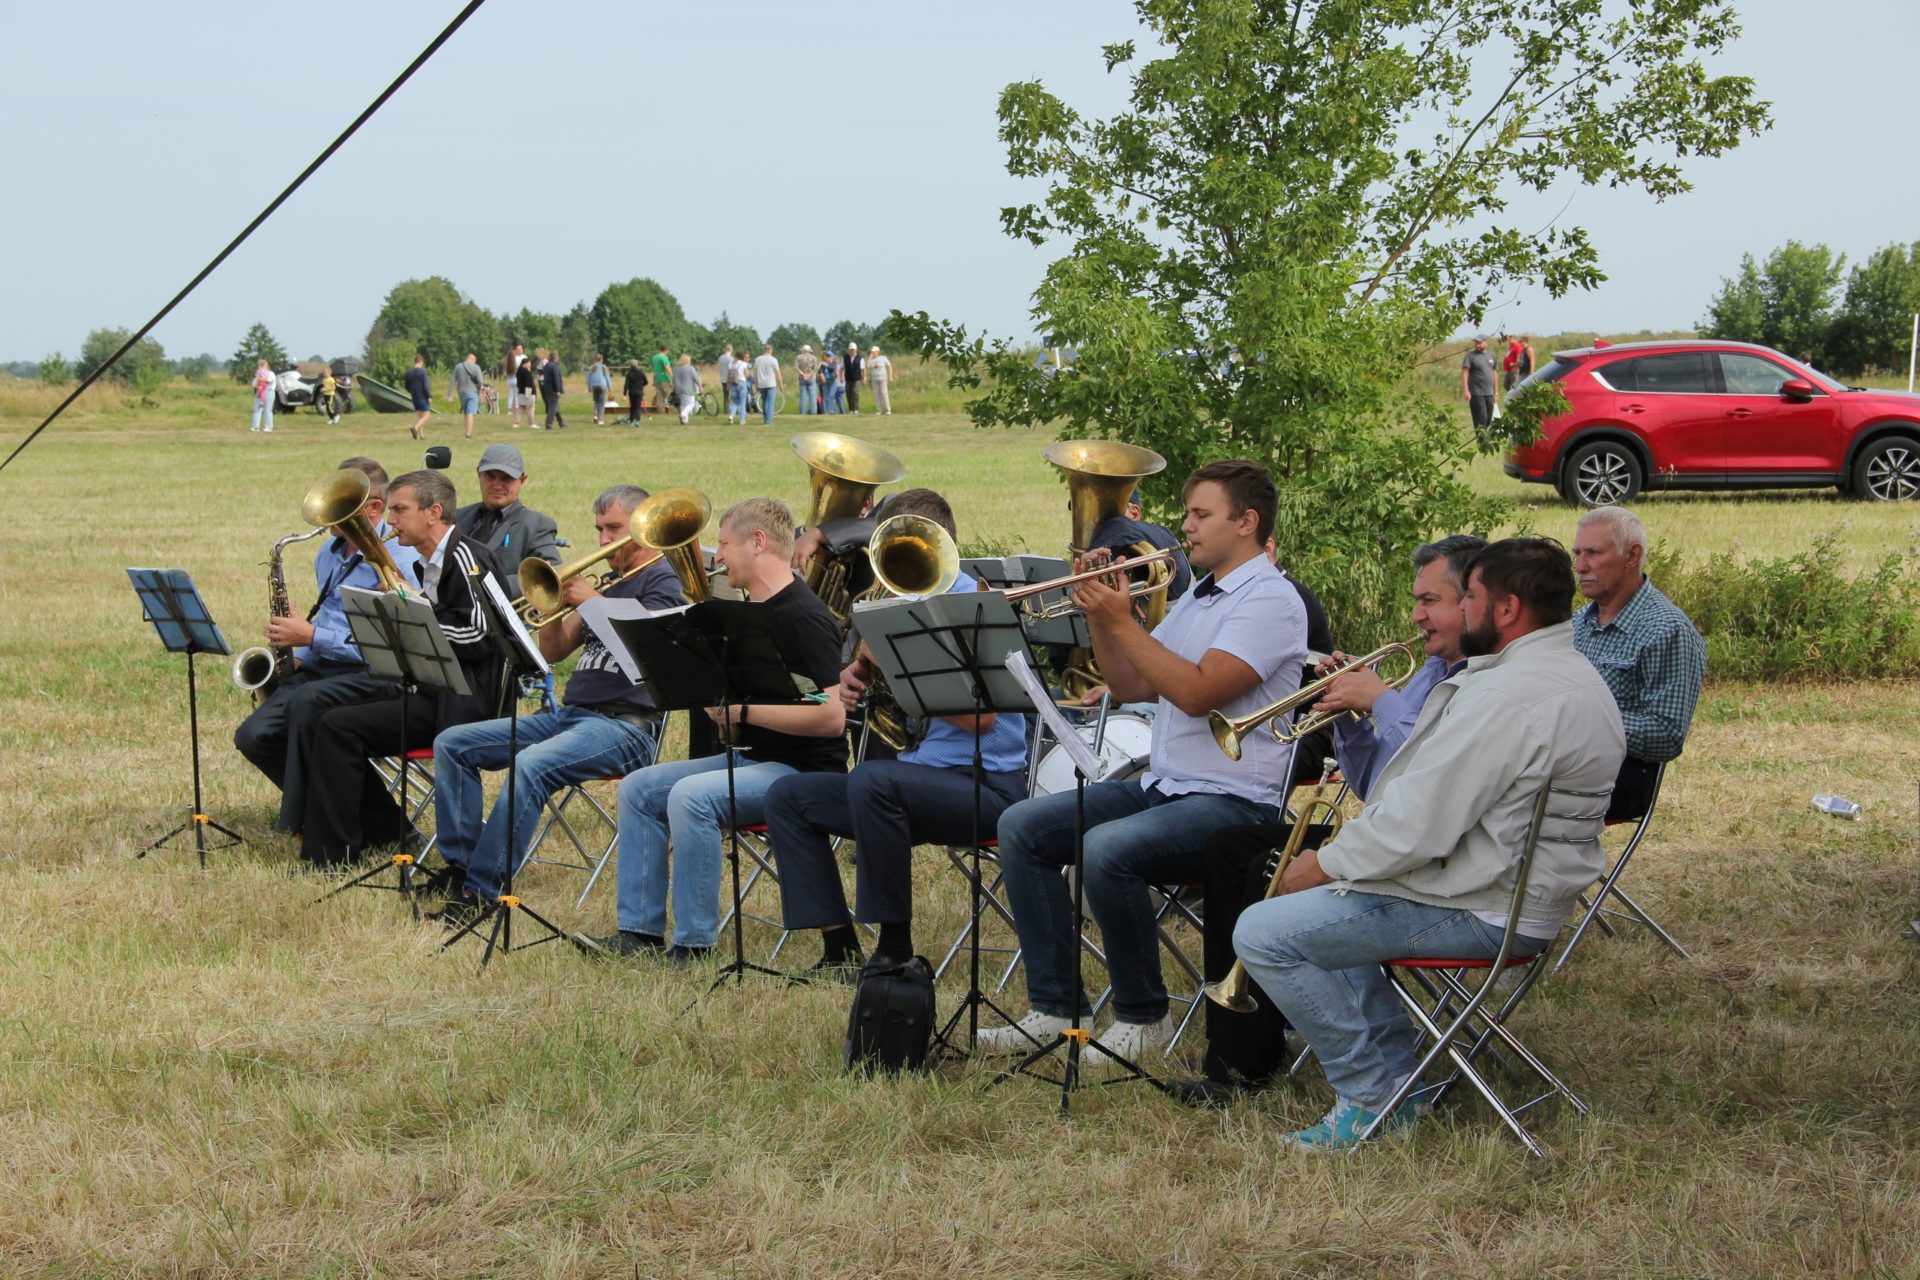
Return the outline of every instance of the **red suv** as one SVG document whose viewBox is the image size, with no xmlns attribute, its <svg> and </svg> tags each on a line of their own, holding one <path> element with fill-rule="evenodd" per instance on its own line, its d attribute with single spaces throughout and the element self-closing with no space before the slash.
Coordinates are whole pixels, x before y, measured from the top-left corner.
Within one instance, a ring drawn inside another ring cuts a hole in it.
<svg viewBox="0 0 1920 1280">
<path fill-rule="evenodd" d="M 1849 387 L 1769 348 L 1743 343 L 1702 340 L 1643 342 L 1559 351 L 1520 386 L 1543 380 L 1560 381 L 1572 411 L 1546 421 L 1541 439 L 1507 456 L 1505 474 L 1523 481 L 1554 484 L 1564 498 L 1590 506 L 1629 502 L 1644 489 L 1743 489 L 1835 486 L 1862 498 L 1905 501 L 1920 496 L 1920 395 Z"/>
</svg>

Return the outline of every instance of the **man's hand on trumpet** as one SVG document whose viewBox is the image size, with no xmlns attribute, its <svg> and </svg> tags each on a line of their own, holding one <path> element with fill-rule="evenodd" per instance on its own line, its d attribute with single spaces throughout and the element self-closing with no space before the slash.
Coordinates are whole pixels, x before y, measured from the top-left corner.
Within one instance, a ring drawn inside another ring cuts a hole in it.
<svg viewBox="0 0 1920 1280">
<path fill-rule="evenodd" d="M 1072 571 L 1077 574 L 1112 565 L 1116 572 L 1077 583 L 1069 589 L 1073 604 L 1081 610 L 1090 626 L 1121 627 L 1131 620 L 1132 601 L 1127 577 L 1124 571 L 1125 560 L 1115 561 L 1111 549 L 1098 548 L 1075 558 Z"/>
<path fill-rule="evenodd" d="M 1314 713 L 1353 712 L 1362 715 L 1370 713 L 1376 701 L 1389 687 L 1373 668 L 1366 666 L 1354 666 L 1343 673 L 1328 686 L 1320 700 L 1313 704 Z M 1346 667 L 1354 661 L 1352 656 L 1337 651 L 1316 665 L 1315 676 L 1322 678 Z"/>
<path fill-rule="evenodd" d="M 1318 859 L 1318 850 L 1304 849 L 1297 854 L 1288 866 L 1282 877 L 1278 893 L 1283 895 L 1297 892 L 1331 883 L 1333 879 L 1321 870 Z"/>
<path fill-rule="evenodd" d="M 567 578 L 561 585 L 561 595 L 566 606 L 576 609 L 589 600 L 599 597 L 601 593 L 597 590 L 591 574 L 579 573 Z"/>
</svg>

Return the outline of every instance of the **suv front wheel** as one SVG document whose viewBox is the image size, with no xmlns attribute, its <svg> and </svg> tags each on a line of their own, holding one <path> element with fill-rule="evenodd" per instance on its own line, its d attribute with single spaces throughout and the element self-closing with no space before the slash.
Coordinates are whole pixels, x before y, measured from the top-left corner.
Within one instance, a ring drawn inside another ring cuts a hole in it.
<svg viewBox="0 0 1920 1280">
<path fill-rule="evenodd" d="M 1907 437 L 1888 437 L 1870 444 L 1856 459 L 1852 479 L 1852 491 L 1859 497 L 1880 501 L 1912 500 L 1920 496 L 1920 444 Z"/>
<path fill-rule="evenodd" d="M 1613 441 L 1600 441 L 1580 446 L 1569 455 L 1563 470 L 1561 490 L 1567 499 L 1585 506 L 1623 505 L 1633 500 L 1640 492 L 1643 482 L 1642 470 L 1638 459 L 1628 447 Z"/>
</svg>

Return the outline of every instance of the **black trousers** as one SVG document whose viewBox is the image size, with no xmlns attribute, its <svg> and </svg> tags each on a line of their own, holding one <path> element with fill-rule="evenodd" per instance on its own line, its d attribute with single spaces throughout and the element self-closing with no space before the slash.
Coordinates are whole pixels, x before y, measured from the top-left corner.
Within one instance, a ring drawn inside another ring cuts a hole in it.
<svg viewBox="0 0 1920 1280">
<path fill-rule="evenodd" d="M 1654 799 L 1654 781 L 1661 764 L 1627 756 L 1616 780 L 1605 821 L 1610 822 L 1636 821 L 1646 813 Z"/>
<path fill-rule="evenodd" d="M 846 384 L 846 392 L 848 411 L 857 414 L 859 410 L 859 392 L 860 382 L 849 380 Z"/>
<path fill-rule="evenodd" d="M 1224 980 L 1236 959 L 1231 939 L 1240 913 L 1266 897 L 1278 849 L 1287 844 L 1292 824 L 1281 822 L 1229 828 L 1216 833 L 1208 846 L 1205 882 L 1203 971 L 1208 982 Z M 1206 1009 L 1207 1048 L 1202 1071 L 1210 1079 L 1257 1087 L 1280 1079 L 1287 1066 L 1283 1034 L 1289 1024 L 1257 983 L 1247 984 L 1257 1009 L 1237 1014 L 1209 1000 Z M 1304 847 L 1315 847 L 1328 836 L 1325 825 L 1309 829 Z"/>
<path fill-rule="evenodd" d="M 904 923 L 912 919 L 911 854 L 916 844 L 963 844 L 972 838 L 973 790 L 972 768 L 942 768 L 890 760 L 865 762 L 847 774 L 817 773 L 793 774 L 774 782 L 763 808 L 779 872 L 784 926 L 792 930 L 847 926 L 854 919 L 870 923 Z M 984 773 L 981 782 L 980 837 L 993 837 L 1000 813 L 1027 794 L 1021 773 Z M 837 834 L 856 840 L 856 910 L 851 917 L 829 839 Z"/>
<path fill-rule="evenodd" d="M 542 395 L 545 411 L 545 426 L 549 429 L 559 428 L 564 429 L 566 425 L 561 410 L 561 401 L 559 395 L 551 395 L 543 391 Z"/>
<path fill-rule="evenodd" d="M 353 705 L 335 707 L 319 716 L 306 740 L 306 808 L 301 829 L 303 859 L 326 865 L 343 861 L 370 847 L 396 843 L 412 832 L 410 823 L 369 758 L 396 755 L 404 749 L 431 747 L 437 731 L 438 699 L 430 693 L 403 699 L 394 689 L 387 696 Z"/>
<path fill-rule="evenodd" d="M 233 742 L 242 755 L 284 792 L 279 824 L 284 829 L 297 832 L 305 815 L 305 772 L 301 749 L 301 730 L 330 708 L 375 697 L 392 688 L 390 683 L 367 674 L 364 668 L 322 664 L 298 669 L 284 681 L 236 729 Z"/>
</svg>

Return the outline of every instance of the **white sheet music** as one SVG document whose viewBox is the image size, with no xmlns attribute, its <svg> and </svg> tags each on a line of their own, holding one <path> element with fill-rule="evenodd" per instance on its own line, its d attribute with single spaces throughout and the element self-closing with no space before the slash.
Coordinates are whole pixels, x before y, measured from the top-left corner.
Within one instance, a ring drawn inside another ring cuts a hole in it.
<svg viewBox="0 0 1920 1280">
<path fill-rule="evenodd" d="M 1103 762 L 1094 752 L 1091 746 L 1067 721 L 1033 668 L 1026 651 L 1017 649 L 1007 655 L 1005 665 L 1027 693 L 1047 730 L 1065 749 L 1081 775 L 1091 782 L 1103 780 Z M 1129 762 L 1115 761 L 1116 765 L 1131 767 Z"/>
<path fill-rule="evenodd" d="M 636 599 L 600 596 L 587 601 L 578 608 L 578 616 L 606 649 L 629 680 L 636 685 L 644 683 L 643 673 L 636 659 L 611 624 L 616 621 L 627 621 L 685 611 L 688 606 L 656 612 L 647 608 Z"/>
<path fill-rule="evenodd" d="M 507 622 L 512 642 L 525 664 L 530 665 L 544 677 L 552 674 L 551 669 L 532 634 L 527 629 L 522 618 L 513 608 L 499 582 L 492 574 L 482 574 L 473 580 L 485 590 L 499 616 Z"/>
</svg>

